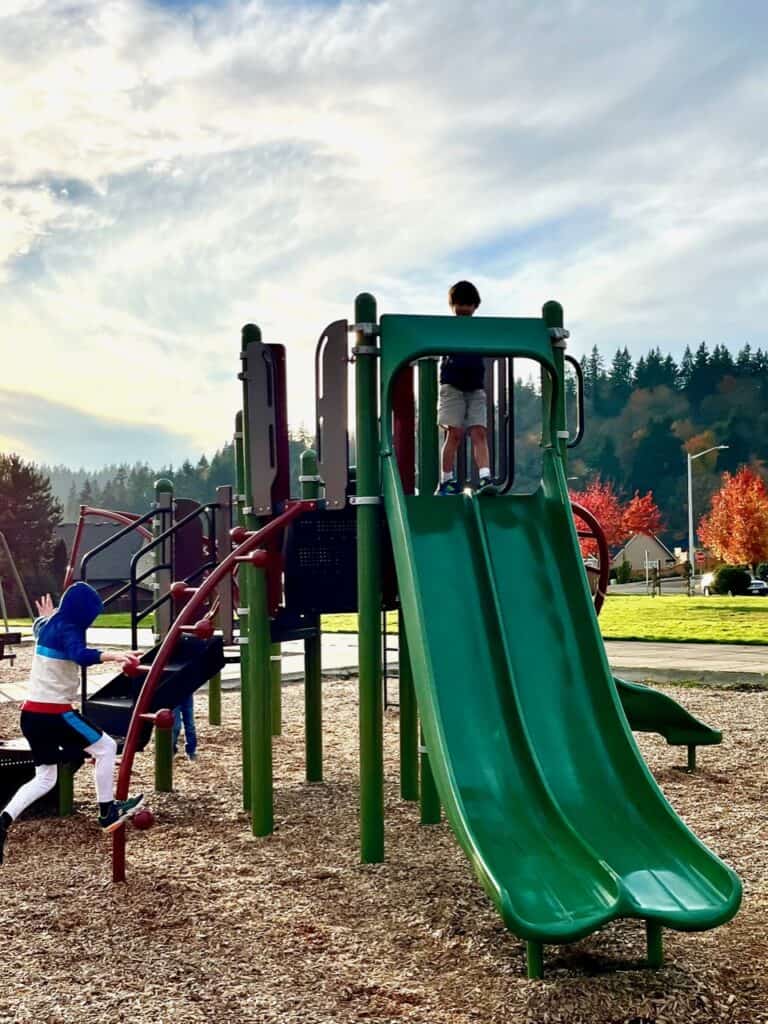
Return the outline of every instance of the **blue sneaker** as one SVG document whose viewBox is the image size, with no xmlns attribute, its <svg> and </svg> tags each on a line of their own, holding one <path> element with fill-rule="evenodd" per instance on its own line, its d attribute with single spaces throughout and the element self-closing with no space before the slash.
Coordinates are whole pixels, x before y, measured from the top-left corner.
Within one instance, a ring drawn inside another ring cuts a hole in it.
<svg viewBox="0 0 768 1024">
<path fill-rule="evenodd" d="M 439 485 L 435 492 L 434 492 L 436 496 L 444 496 L 457 495 L 461 493 L 461 489 L 458 482 L 455 478 L 450 478 Z"/>
<path fill-rule="evenodd" d="M 144 797 L 142 793 L 137 796 L 124 801 L 119 801 L 113 800 L 109 810 L 103 815 L 99 815 L 98 821 L 102 829 L 106 832 L 113 832 L 118 828 L 140 808 L 144 802 Z"/>
<path fill-rule="evenodd" d="M 495 496 L 499 494 L 499 488 L 489 477 L 481 481 L 475 492 L 476 496 Z"/>
</svg>

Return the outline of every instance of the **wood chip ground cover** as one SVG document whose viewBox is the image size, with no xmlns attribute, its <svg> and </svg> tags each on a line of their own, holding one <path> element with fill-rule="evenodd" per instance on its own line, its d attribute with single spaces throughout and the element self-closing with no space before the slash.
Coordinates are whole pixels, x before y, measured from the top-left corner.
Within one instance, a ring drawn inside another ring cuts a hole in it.
<svg viewBox="0 0 768 1024">
<path fill-rule="evenodd" d="M 706 690 L 666 690 L 702 719 L 724 729 L 724 745 L 700 750 L 697 774 L 684 773 L 685 754 L 656 737 L 639 736 L 640 747 L 672 804 L 701 839 L 736 869 L 744 882 L 744 907 L 730 925 L 704 934 L 665 933 L 666 965 L 658 972 L 643 970 L 644 935 L 641 923 L 622 920 L 574 945 L 546 948 L 546 980 L 526 980 L 523 943 L 506 932 L 473 876 L 447 825 L 419 827 L 417 807 L 399 801 L 397 777 L 397 711 L 385 713 L 387 862 L 378 866 L 359 865 L 357 820 L 357 700 L 354 680 L 325 683 L 325 784 L 308 786 L 304 781 L 302 687 L 284 688 L 284 733 L 274 741 L 276 832 L 270 839 L 251 838 L 240 798 L 239 694 L 225 694 L 223 727 L 207 726 L 205 697 L 196 699 L 201 743 L 198 762 L 177 761 L 175 793 L 149 797 L 159 823 L 148 833 L 129 832 L 127 884 L 115 887 L 110 881 L 109 844 L 95 823 L 90 771 L 77 773 L 75 817 L 69 819 L 27 818 L 12 830 L 0 876 L 0 1023 L 53 1024 L 204 1022 L 306 1024 L 365 1022 L 580 1024 L 682 1024 L 688 1022 L 768 1023 L 768 693 L 728 693 Z M 17 735 L 17 706 L 0 704 L 0 736 Z M 136 783 L 152 794 L 152 757 L 140 756 Z M 0 682 L 26 674 L 26 651 L 14 669 L 0 665 Z"/>
</svg>

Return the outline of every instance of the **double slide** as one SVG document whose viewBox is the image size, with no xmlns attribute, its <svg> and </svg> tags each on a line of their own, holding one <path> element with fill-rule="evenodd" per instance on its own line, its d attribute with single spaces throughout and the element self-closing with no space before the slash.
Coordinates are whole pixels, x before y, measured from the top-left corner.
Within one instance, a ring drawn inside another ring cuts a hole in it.
<svg viewBox="0 0 768 1024">
<path fill-rule="evenodd" d="M 617 917 L 631 917 L 680 930 L 702 930 L 725 923 L 737 912 L 741 896 L 740 879 L 696 838 L 667 802 L 638 751 L 612 679 L 583 570 L 561 461 L 551 449 L 545 451 L 542 486 L 532 495 L 501 498 L 404 496 L 394 458 L 384 459 L 384 494 L 417 696 L 431 766 L 448 819 L 484 887 L 509 929 L 529 941 L 556 943 L 576 940 Z"/>
</svg>

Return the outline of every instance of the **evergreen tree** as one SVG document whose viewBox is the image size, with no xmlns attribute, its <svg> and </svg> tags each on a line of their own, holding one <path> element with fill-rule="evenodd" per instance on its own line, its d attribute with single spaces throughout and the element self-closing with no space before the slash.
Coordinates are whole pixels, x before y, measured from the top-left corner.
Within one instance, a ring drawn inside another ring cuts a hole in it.
<svg viewBox="0 0 768 1024">
<path fill-rule="evenodd" d="M 694 365 L 694 359 L 690 347 L 686 346 L 680 365 L 678 379 L 678 383 L 681 390 L 688 390 L 693 375 Z"/>
<path fill-rule="evenodd" d="M 633 362 L 627 347 L 616 350 L 608 376 L 609 403 L 614 414 L 620 412 L 628 400 L 633 388 Z"/>
<path fill-rule="evenodd" d="M 52 588 L 51 566 L 54 549 L 54 531 L 61 518 L 61 505 L 52 495 L 49 480 L 33 465 L 24 461 L 16 454 L 0 455 L 0 524 L 19 572 L 28 590 L 36 594 Z M 14 582 L 8 579 L 9 602 L 16 612 L 20 610 Z M 10 577 L 9 566 L 3 566 L 0 570 L 5 577 Z"/>
</svg>

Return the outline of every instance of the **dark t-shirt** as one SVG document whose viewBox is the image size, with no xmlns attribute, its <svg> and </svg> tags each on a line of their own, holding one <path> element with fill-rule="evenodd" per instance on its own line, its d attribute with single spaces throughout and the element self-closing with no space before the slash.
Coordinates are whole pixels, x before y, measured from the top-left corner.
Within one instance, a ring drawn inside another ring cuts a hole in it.
<svg viewBox="0 0 768 1024">
<path fill-rule="evenodd" d="M 463 353 L 459 353 L 442 357 L 440 364 L 440 383 L 450 385 L 462 391 L 472 391 L 484 388 L 484 358 L 479 355 Z"/>
</svg>

